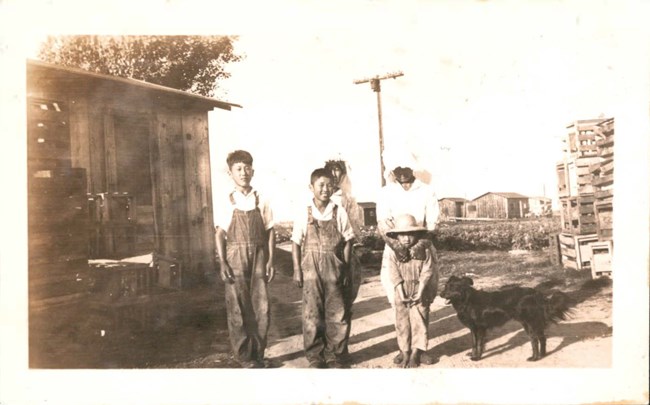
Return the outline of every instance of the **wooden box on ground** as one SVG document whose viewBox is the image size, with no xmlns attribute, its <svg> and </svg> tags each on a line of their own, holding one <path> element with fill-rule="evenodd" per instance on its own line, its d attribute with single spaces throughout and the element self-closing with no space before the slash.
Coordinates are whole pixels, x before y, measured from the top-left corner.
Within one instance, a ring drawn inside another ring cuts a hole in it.
<svg viewBox="0 0 650 405">
<path fill-rule="evenodd" d="M 563 232 L 581 235 L 596 233 L 597 229 L 596 224 L 596 219 L 594 211 L 594 204 L 595 198 L 592 194 L 579 197 L 565 197 L 560 199 L 561 225 Z"/>
<path fill-rule="evenodd" d="M 589 244 L 590 252 L 591 256 L 590 257 L 592 278 L 597 278 L 606 275 L 611 277 L 612 271 L 612 241 L 602 241 L 600 242 L 593 242 Z"/>
<path fill-rule="evenodd" d="M 64 301 L 72 297 L 85 294 L 88 290 L 88 240 L 87 236 L 88 218 L 85 196 L 86 188 L 86 176 L 85 169 L 60 167 L 52 167 L 48 169 L 41 167 L 37 170 L 30 170 L 28 182 L 28 255 L 29 259 L 28 286 L 30 306 Z"/>
<path fill-rule="evenodd" d="M 92 266 L 93 289 L 95 293 L 101 295 L 115 299 L 137 296 L 147 294 L 154 288 L 158 281 L 157 269 L 147 263 L 128 263 L 120 262 L 116 264 L 110 263 L 105 265 L 97 264 Z"/>
<path fill-rule="evenodd" d="M 79 259 L 52 263 L 30 264 L 28 286 L 30 307 L 35 307 L 60 303 L 85 295 L 90 291 L 91 281 L 87 259 Z"/>
<path fill-rule="evenodd" d="M 581 270 L 590 268 L 591 252 L 589 245 L 591 242 L 595 242 L 599 239 L 596 234 L 588 235 L 576 235 L 565 233 L 561 233 L 559 236 L 560 247 L 562 256 L 562 261 L 563 267 L 576 270 Z"/>
</svg>

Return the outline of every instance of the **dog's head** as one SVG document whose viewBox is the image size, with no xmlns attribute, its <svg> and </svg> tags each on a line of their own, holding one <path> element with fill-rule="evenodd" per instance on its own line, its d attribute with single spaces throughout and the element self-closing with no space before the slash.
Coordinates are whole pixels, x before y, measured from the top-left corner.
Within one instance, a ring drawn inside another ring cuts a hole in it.
<svg viewBox="0 0 650 405">
<path fill-rule="evenodd" d="M 446 299 L 446 304 L 450 304 L 463 298 L 467 290 L 470 289 L 473 284 L 473 280 L 467 276 L 459 277 L 452 275 L 447 281 L 443 290 L 440 294 L 440 297 Z"/>
</svg>

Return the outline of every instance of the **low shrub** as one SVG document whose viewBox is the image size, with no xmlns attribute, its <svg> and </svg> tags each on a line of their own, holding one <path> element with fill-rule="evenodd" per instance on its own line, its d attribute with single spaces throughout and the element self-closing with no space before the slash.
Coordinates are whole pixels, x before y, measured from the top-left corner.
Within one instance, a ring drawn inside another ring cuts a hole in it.
<svg viewBox="0 0 650 405">
<path fill-rule="evenodd" d="M 437 249 L 453 251 L 474 251 L 497 250 L 503 251 L 516 250 L 539 250 L 549 247 L 549 236 L 560 232 L 560 222 L 557 216 L 515 220 L 487 221 L 440 222 L 437 226 L 432 239 Z M 383 250 L 384 242 L 375 226 L 362 227 L 356 242 L 366 250 L 374 251 Z M 276 242 L 280 243 L 291 240 L 291 223 L 276 224 Z"/>
<path fill-rule="evenodd" d="M 558 218 L 537 218 L 531 219 L 496 221 L 445 222 L 438 224 L 432 240 L 438 249 L 457 251 L 506 250 L 540 250 L 549 246 L 549 239 L 550 235 L 560 232 L 560 224 Z"/>
</svg>

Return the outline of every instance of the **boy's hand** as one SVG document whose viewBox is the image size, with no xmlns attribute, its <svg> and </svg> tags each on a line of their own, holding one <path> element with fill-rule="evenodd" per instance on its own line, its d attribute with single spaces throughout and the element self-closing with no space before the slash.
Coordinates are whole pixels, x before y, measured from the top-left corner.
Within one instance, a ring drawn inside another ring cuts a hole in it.
<svg viewBox="0 0 650 405">
<path fill-rule="evenodd" d="M 418 290 L 416 293 L 414 293 L 410 300 L 410 306 L 413 306 L 419 304 L 421 300 L 422 292 Z"/>
<path fill-rule="evenodd" d="M 232 284 L 234 283 L 234 277 L 232 269 L 227 262 L 223 261 L 225 262 L 221 262 L 221 270 L 220 272 L 222 280 L 227 283 Z"/>
<path fill-rule="evenodd" d="M 420 304 L 422 302 L 422 298 L 424 293 L 424 287 L 425 286 L 421 285 L 420 286 L 416 292 L 411 298 L 412 305 Z"/>
<path fill-rule="evenodd" d="M 272 262 L 268 261 L 266 265 L 266 282 L 269 283 L 274 279 L 275 274 L 275 270 L 273 265 Z"/>
<path fill-rule="evenodd" d="M 396 288 L 399 299 L 403 304 L 408 305 L 410 299 L 406 298 L 406 295 L 403 288 L 403 284 L 399 284 Z"/>
<path fill-rule="evenodd" d="M 303 286 L 303 275 L 302 270 L 300 267 L 296 267 L 294 271 L 293 276 L 293 280 L 295 284 L 298 288 L 302 288 Z"/>
</svg>

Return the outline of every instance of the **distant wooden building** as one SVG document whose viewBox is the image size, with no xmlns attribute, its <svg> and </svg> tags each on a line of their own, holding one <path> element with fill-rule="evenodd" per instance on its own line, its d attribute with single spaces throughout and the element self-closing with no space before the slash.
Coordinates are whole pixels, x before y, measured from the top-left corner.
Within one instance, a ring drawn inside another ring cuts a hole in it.
<svg viewBox="0 0 650 405">
<path fill-rule="evenodd" d="M 189 285 L 215 266 L 215 249 L 208 135 L 208 112 L 216 108 L 228 110 L 237 105 L 145 82 L 110 76 L 34 61 L 27 61 L 27 117 L 30 235 L 30 269 L 39 263 L 71 261 L 64 255 L 53 256 L 44 247 L 50 242 L 59 245 L 59 254 L 68 241 L 77 251 L 75 258 L 87 260 L 88 256 L 117 258 L 153 252 L 158 285 L 177 288 Z M 70 217 L 76 225 L 71 227 Z"/>
<path fill-rule="evenodd" d="M 445 198 L 442 198 L 438 200 L 440 212 L 440 219 L 451 218 L 461 218 L 466 216 L 466 204 L 468 200 L 464 198 L 456 198 L 449 197 Z"/>
<path fill-rule="evenodd" d="M 363 216 L 363 226 L 373 226 L 377 225 L 376 208 L 376 203 L 372 202 L 361 202 L 357 204 L 361 207 Z"/>
<path fill-rule="evenodd" d="M 545 197 L 529 197 L 529 214 L 533 216 L 537 216 L 537 217 L 549 215 L 552 213 L 552 202 L 551 198 Z"/>
<path fill-rule="evenodd" d="M 501 192 L 488 192 L 474 199 L 466 204 L 467 208 L 467 218 L 485 218 L 504 219 L 521 218 L 525 217 L 529 210 L 529 206 L 528 197 L 517 193 Z"/>
</svg>

